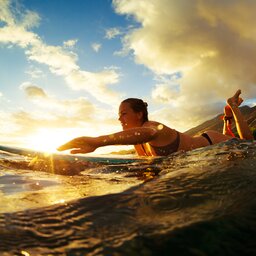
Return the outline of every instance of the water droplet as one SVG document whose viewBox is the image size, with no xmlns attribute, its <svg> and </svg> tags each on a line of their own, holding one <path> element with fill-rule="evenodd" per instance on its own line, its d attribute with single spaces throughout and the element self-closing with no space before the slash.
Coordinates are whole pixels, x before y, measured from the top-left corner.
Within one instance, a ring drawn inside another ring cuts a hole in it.
<svg viewBox="0 0 256 256">
<path fill-rule="evenodd" d="M 159 124 L 157 127 L 158 130 L 161 130 L 165 127 L 161 124 Z"/>
</svg>

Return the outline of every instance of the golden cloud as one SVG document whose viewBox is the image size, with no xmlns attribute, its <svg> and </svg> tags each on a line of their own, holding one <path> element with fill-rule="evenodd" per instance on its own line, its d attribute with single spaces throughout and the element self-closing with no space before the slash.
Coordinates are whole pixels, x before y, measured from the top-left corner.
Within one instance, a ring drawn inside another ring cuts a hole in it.
<svg viewBox="0 0 256 256">
<path fill-rule="evenodd" d="M 212 0 L 208 1 L 197 0 L 193 1 L 177 0 L 114 0 L 113 4 L 117 13 L 132 16 L 141 26 L 131 30 L 124 38 L 124 47 L 132 51 L 136 62 L 144 65 L 153 71 L 157 76 L 170 75 L 177 72 L 181 74 L 173 84 L 157 84 L 153 89 L 152 95 L 163 103 L 167 103 L 171 97 L 177 102 L 172 107 L 173 112 L 180 113 L 179 108 L 191 109 L 181 117 L 187 119 L 190 115 L 201 116 L 201 121 L 206 118 L 204 109 L 212 110 L 212 115 L 221 111 L 220 107 L 224 104 L 226 98 L 233 94 L 240 87 L 244 96 L 251 98 L 256 97 L 256 72 L 254 67 L 256 60 L 256 22 L 255 17 L 256 1 L 216 1 Z"/>
</svg>

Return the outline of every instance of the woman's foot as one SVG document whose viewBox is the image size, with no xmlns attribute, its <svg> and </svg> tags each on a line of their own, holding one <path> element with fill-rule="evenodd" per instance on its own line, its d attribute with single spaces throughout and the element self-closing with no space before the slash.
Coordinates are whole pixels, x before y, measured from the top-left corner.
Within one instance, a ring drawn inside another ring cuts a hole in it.
<svg viewBox="0 0 256 256">
<path fill-rule="evenodd" d="M 241 93 L 241 92 L 240 88 L 231 98 L 227 99 L 227 103 L 230 108 L 235 107 L 233 106 L 237 106 L 238 107 L 243 101 L 244 100 L 240 97 L 239 97 Z M 231 112 L 232 114 L 232 111 Z"/>
<path fill-rule="evenodd" d="M 240 138 L 243 139 L 253 139 L 253 137 L 248 125 L 246 121 L 243 116 L 238 107 L 242 102 L 243 100 L 239 97 L 241 93 L 241 92 L 240 88 L 231 98 L 227 99 L 227 103 L 230 107 L 233 113 L 234 118 L 237 130 Z"/>
<path fill-rule="evenodd" d="M 230 120 L 228 119 L 232 119 L 233 115 L 233 113 L 231 109 L 231 105 L 234 106 L 240 106 L 243 101 L 244 100 L 240 97 L 238 96 L 241 94 L 241 90 L 239 89 L 235 94 L 235 95 L 227 100 L 227 104 L 229 104 L 224 107 L 224 118 Z"/>
</svg>

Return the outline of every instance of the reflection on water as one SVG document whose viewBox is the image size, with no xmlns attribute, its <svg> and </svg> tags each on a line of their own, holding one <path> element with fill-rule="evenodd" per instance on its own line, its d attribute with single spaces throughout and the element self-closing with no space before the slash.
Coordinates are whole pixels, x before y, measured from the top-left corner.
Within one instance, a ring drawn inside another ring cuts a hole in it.
<svg viewBox="0 0 256 256">
<path fill-rule="evenodd" d="M 255 142 L 233 140 L 226 143 L 184 153 L 178 153 L 166 158 L 144 163 L 104 165 L 100 166 L 91 166 L 80 171 L 80 175 L 66 176 L 46 173 L 25 169 L 19 170 L 11 167 L 10 160 L 8 166 L 5 157 L 2 166 L 0 181 L 1 198 L 5 199 L 9 197 L 18 198 L 22 201 L 26 201 L 26 196 L 30 198 L 31 205 L 25 204 L 17 211 L 2 207 L 0 217 L 0 251 L 6 255 L 51 255 L 256 255 L 256 200 L 255 196 L 256 188 L 256 146 Z M 14 182 L 25 190 L 11 188 Z M 39 190 L 35 185 L 37 181 L 42 184 Z M 49 199 L 52 195 L 56 201 Z M 66 196 L 70 192 L 72 197 Z M 38 202 L 33 204 L 33 199 Z"/>
</svg>

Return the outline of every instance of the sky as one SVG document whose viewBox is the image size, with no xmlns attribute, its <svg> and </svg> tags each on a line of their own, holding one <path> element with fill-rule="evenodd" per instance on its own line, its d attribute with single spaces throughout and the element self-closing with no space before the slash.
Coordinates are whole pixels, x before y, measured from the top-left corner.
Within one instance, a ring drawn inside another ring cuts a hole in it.
<svg viewBox="0 0 256 256">
<path fill-rule="evenodd" d="M 13 145 L 45 150 L 51 150 L 70 139 L 80 136 L 95 136 L 120 131 L 121 127 L 118 121 L 118 108 L 121 100 L 131 97 L 141 98 L 149 104 L 149 118 L 163 123 L 179 131 L 185 131 L 221 113 L 226 99 L 240 87 L 246 104 L 252 106 L 256 105 L 256 22 L 255 17 L 256 1 L 252 0 L 243 1 L 233 0 L 214 1 L 190 0 L 79 0 L 0 0 L 0 145 Z"/>
</svg>

